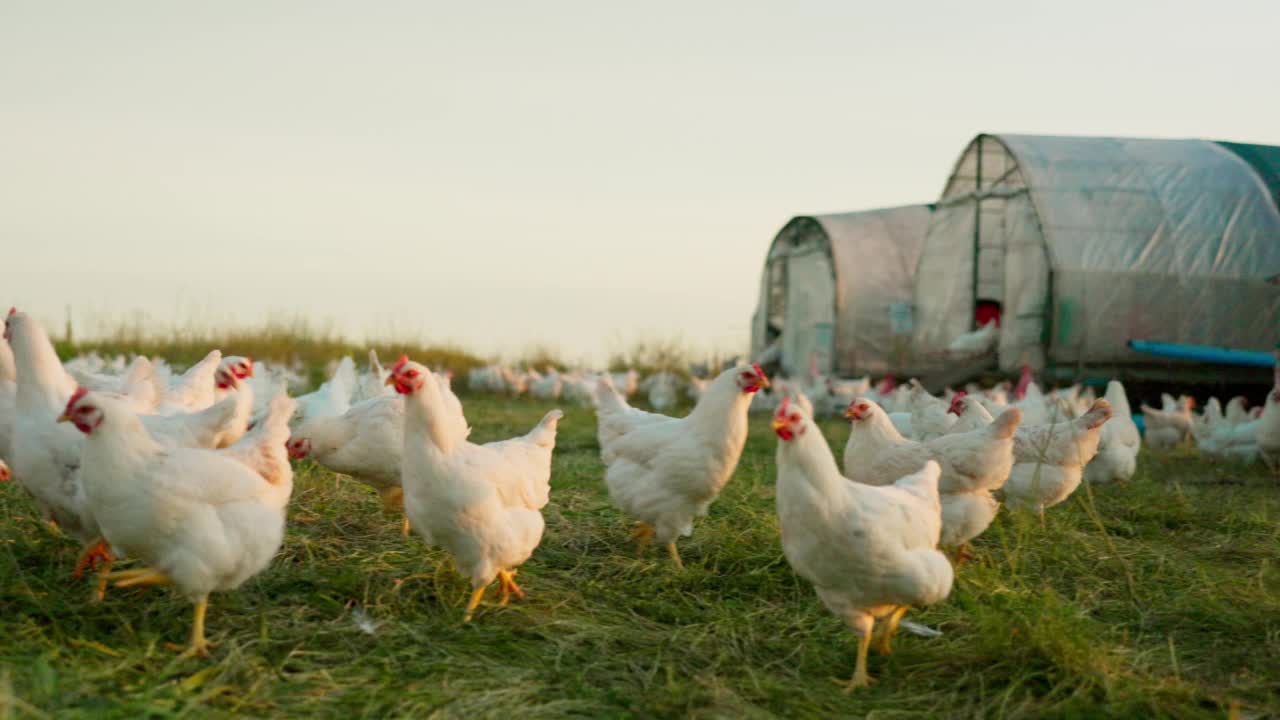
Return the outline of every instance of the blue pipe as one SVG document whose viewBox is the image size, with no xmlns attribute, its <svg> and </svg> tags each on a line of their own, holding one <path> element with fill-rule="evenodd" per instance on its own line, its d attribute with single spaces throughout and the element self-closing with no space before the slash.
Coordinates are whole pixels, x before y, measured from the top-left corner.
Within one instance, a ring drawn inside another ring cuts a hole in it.
<svg viewBox="0 0 1280 720">
<path fill-rule="evenodd" d="M 1130 339 L 1127 344 L 1133 350 L 1165 358 L 1194 361 L 1207 364 L 1270 368 L 1275 366 L 1276 361 L 1272 353 L 1266 352 L 1238 350 L 1219 347 L 1168 343 Z"/>
</svg>

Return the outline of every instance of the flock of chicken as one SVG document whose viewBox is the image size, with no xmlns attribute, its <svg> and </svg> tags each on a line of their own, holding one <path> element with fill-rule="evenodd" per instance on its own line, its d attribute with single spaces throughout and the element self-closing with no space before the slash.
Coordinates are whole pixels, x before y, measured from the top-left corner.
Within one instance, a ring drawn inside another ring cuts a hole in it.
<svg viewBox="0 0 1280 720">
<path fill-rule="evenodd" d="M 1162 407 L 1158 409 L 1143 405 L 1141 409 L 1146 427 L 1145 440 L 1152 447 L 1166 449 L 1193 441 L 1202 454 L 1214 458 L 1244 462 L 1262 461 L 1271 471 L 1280 470 L 1280 414 L 1271 407 L 1280 401 L 1280 359 L 1278 357 L 1275 388 L 1268 396 L 1264 406 L 1249 409 L 1247 399 L 1241 396 L 1230 399 L 1224 409 L 1218 398 L 1211 396 L 1200 414 L 1193 413 L 1194 400 L 1186 395 L 1176 399 L 1167 394 L 1162 395 Z"/>
<path fill-rule="evenodd" d="M 447 551 L 473 588 L 463 619 L 470 620 L 495 579 L 502 604 L 525 595 L 514 577 L 541 542 L 560 410 L 552 410 L 525 436 L 481 445 L 469 442 L 470 427 L 448 376 L 403 357 L 387 371 L 372 354 L 365 374 L 345 358 L 319 390 L 291 399 L 287 371 L 215 351 L 180 375 L 144 357 L 114 367 L 83 358 L 62 364 L 42 327 L 25 313 L 9 312 L 0 349 L 0 458 L 0 479 L 11 473 L 51 521 L 84 545 L 75 572 L 96 571 L 93 599 L 101 599 L 108 586 L 171 585 L 196 607 L 187 654 L 208 654 L 204 623 L 209 594 L 234 589 L 265 568 L 281 546 L 293 475 L 290 459 L 306 458 L 376 488 L 389 508 L 404 511 L 404 529 Z M 1040 512 L 1066 499 L 1086 477 L 1101 482 L 1131 477 L 1140 442 L 1121 383 L 1111 382 L 1103 399 L 1075 389 L 1043 394 L 1026 371 L 1015 388 L 969 389 L 938 399 L 917 383 L 808 381 L 771 383 L 759 366 L 737 365 L 686 389 L 697 404 L 681 419 L 633 408 L 626 397 L 644 389 L 655 408 L 669 407 L 683 388 L 673 375 L 641 384 L 636 374 L 520 374 L 500 367 L 482 368 L 467 378 L 472 389 L 575 399 L 595 405 L 605 485 L 614 504 L 633 521 L 636 542 L 663 544 L 675 566 L 683 567 L 676 541 L 689 535 L 734 473 L 744 447 L 751 411 L 769 412 L 777 438 L 777 507 L 784 553 L 797 573 L 814 584 L 823 603 L 860 635 L 857 666 L 849 687 L 865 686 L 867 653 L 879 622 L 878 646 L 885 653 L 906 609 L 940 602 L 950 593 L 954 570 L 944 548 L 959 562 L 968 543 L 991 525 L 1000 505 Z M 1260 452 L 1271 458 L 1280 447 L 1280 387 L 1257 421 Z M 840 467 L 813 418 L 840 410 L 851 422 Z M 1222 420 L 1188 420 L 1187 435 L 1200 423 L 1225 423 L 1237 412 L 1230 403 Z M 126 559 L 137 566 L 117 571 L 113 565 Z M 1154 413 L 1183 417 L 1175 407 Z"/>
<path fill-rule="evenodd" d="M 627 397 L 640 393 L 644 393 L 651 408 L 659 410 L 667 410 L 677 405 L 683 395 L 693 401 L 698 400 L 709 381 L 695 376 L 685 379 L 669 371 L 658 371 L 641 380 L 638 372 L 634 369 L 613 373 L 596 373 L 580 370 L 562 373 L 554 368 L 548 368 L 542 373 L 532 369 L 520 370 L 504 365 L 493 365 L 473 369 L 468 376 L 468 390 L 475 392 L 483 392 L 518 397 L 523 395 L 542 400 L 564 399 L 585 406 L 593 406 L 599 379 L 606 376 L 618 391 Z"/>
</svg>

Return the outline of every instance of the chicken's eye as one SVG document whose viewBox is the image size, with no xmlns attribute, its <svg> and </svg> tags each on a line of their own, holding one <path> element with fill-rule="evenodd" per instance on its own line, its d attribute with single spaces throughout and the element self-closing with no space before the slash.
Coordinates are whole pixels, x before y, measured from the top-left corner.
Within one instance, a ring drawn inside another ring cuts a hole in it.
<svg viewBox="0 0 1280 720">
<path fill-rule="evenodd" d="M 413 378 L 417 377 L 419 373 L 415 370 L 411 369 L 405 372 L 407 377 Z"/>
<path fill-rule="evenodd" d="M 797 414 L 793 414 L 789 417 L 789 421 L 793 423 L 797 423 L 800 422 L 800 416 Z"/>
</svg>

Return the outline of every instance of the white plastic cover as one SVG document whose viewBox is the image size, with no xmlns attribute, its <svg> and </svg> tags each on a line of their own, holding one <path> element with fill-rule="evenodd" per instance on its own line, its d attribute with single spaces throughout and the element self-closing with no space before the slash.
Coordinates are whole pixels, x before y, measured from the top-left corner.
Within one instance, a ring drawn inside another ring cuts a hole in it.
<svg viewBox="0 0 1280 720">
<path fill-rule="evenodd" d="M 1026 360 L 1037 368 L 1045 364 L 1164 363 L 1128 350 L 1130 338 L 1268 350 L 1276 340 L 1280 311 L 1280 213 L 1258 174 L 1234 153 L 1209 141 L 987 135 L 976 138 L 961 157 L 928 227 L 915 287 L 917 340 L 922 350 L 939 350 L 972 325 L 974 297 L 974 256 L 982 258 L 977 280 L 980 294 L 1002 293 L 1003 319 L 999 350 L 1001 366 L 1010 371 Z M 974 236 L 975 205 L 982 204 L 979 238 Z M 992 253 L 1002 255 L 999 263 L 986 261 Z"/>
<path fill-rule="evenodd" d="M 913 299 L 913 277 L 929 216 L 929 206 L 917 205 L 847 213 L 793 218 L 776 236 L 768 257 L 754 323 L 752 355 L 757 355 L 775 339 L 783 343 L 783 369 L 790 374 L 803 373 L 816 360 L 819 370 L 843 376 L 881 374 L 910 360 L 911 328 L 903 313 Z"/>
</svg>

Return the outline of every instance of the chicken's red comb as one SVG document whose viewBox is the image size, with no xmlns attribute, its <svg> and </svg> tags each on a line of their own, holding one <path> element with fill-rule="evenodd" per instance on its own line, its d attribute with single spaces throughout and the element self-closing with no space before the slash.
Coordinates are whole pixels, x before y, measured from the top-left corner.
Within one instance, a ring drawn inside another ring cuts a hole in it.
<svg viewBox="0 0 1280 720">
<path fill-rule="evenodd" d="M 790 398 L 789 396 L 784 396 L 781 401 L 775 414 L 779 417 L 786 415 L 789 412 Z"/>
<path fill-rule="evenodd" d="M 958 415 L 961 414 L 963 407 L 963 398 L 969 394 L 965 391 L 957 391 L 953 396 L 948 409 L 948 412 Z"/>
<path fill-rule="evenodd" d="M 399 371 L 405 365 L 409 362 L 409 358 L 407 354 L 402 354 L 398 359 L 395 364 L 392 368 L 392 372 L 395 373 Z"/>
<path fill-rule="evenodd" d="M 17 310 L 15 306 L 11 306 L 8 315 L 11 316 L 15 314 L 16 314 Z"/>
<path fill-rule="evenodd" d="M 759 377 L 764 378 L 768 377 L 765 374 L 765 373 L 759 364 L 752 364 L 753 369 Z"/>
<path fill-rule="evenodd" d="M 77 387 L 77 388 L 70 398 L 65 409 L 65 414 L 69 414 L 76 403 L 86 395 L 88 394 L 89 390 L 84 387 Z"/>
</svg>

